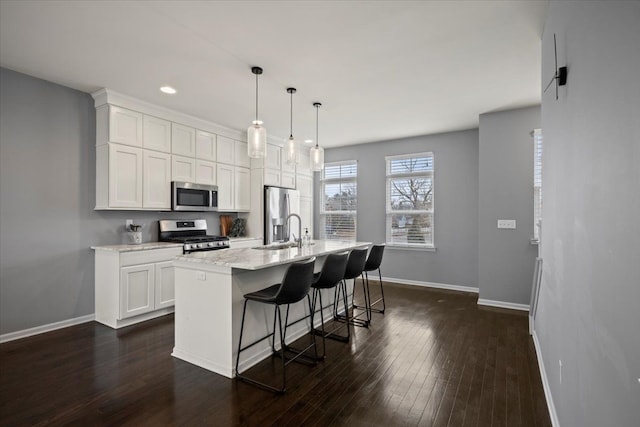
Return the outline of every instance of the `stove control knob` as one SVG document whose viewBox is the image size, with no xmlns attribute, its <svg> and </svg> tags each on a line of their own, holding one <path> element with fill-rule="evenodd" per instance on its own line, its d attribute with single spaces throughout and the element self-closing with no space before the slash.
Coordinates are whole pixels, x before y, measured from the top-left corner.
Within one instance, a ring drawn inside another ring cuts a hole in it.
<svg viewBox="0 0 640 427">
<path fill-rule="evenodd" d="M 191 249 L 191 245 L 189 244 L 185 244 L 183 249 L 186 251 L 190 250 Z"/>
<path fill-rule="evenodd" d="M 225 246 L 225 242 L 221 241 L 220 241 L 216 243 L 218 244 L 216 245 L 221 246 Z"/>
<path fill-rule="evenodd" d="M 198 248 L 202 248 L 203 247 L 202 244 L 199 243 L 199 244 L 194 245 Z"/>
<path fill-rule="evenodd" d="M 216 244 L 213 242 L 208 242 L 207 245 L 208 247 L 212 247 Z"/>
</svg>

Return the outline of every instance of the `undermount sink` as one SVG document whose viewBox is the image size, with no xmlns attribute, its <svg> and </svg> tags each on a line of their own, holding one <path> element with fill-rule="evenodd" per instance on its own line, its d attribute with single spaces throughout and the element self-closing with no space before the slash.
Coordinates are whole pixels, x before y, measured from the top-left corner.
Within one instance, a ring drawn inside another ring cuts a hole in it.
<svg viewBox="0 0 640 427">
<path fill-rule="evenodd" d="M 255 247 L 251 248 L 253 249 L 260 250 L 277 250 L 293 248 L 297 247 L 297 243 L 295 242 L 286 242 L 282 243 L 272 243 L 272 244 Z M 311 241 L 310 245 L 314 245 L 316 243 Z"/>
<path fill-rule="evenodd" d="M 293 242 L 285 242 L 283 243 L 275 243 L 267 245 L 260 246 L 252 248 L 252 249 L 263 250 L 275 250 L 286 249 L 294 247 L 297 247 L 297 243 Z"/>
</svg>

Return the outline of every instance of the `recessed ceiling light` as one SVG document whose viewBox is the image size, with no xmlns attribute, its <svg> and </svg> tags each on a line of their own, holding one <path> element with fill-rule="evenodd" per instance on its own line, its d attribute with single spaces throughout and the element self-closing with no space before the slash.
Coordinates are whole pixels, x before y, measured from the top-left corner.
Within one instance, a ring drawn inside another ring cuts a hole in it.
<svg viewBox="0 0 640 427">
<path fill-rule="evenodd" d="M 310 144 L 313 143 L 313 140 L 309 139 L 305 139 L 307 140 L 304 140 L 304 143 Z"/>
<path fill-rule="evenodd" d="M 173 88 L 169 86 L 164 86 L 159 89 L 164 93 L 169 94 L 174 94 L 177 92 L 176 89 Z"/>
</svg>

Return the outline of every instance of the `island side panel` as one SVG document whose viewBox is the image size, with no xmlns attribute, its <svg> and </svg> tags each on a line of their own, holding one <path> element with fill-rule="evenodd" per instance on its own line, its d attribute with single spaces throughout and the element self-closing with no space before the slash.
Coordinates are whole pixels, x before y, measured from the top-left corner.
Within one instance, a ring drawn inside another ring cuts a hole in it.
<svg viewBox="0 0 640 427">
<path fill-rule="evenodd" d="M 172 355 L 176 357 L 229 378 L 233 377 L 234 360 L 232 360 L 234 343 L 231 330 L 232 318 L 232 281 L 231 268 L 208 265 L 176 262 L 175 271 L 175 344 Z"/>
</svg>

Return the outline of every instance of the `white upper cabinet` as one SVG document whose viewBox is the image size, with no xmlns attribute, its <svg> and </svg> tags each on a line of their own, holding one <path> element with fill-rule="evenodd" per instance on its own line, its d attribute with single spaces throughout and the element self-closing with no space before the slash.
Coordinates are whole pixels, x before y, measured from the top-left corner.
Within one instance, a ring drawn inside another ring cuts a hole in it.
<svg viewBox="0 0 640 427">
<path fill-rule="evenodd" d="M 301 147 L 300 157 L 300 161 L 295 171 L 299 174 L 308 175 L 313 175 L 313 171 L 311 171 L 310 156 L 310 148 L 306 146 Z"/>
<path fill-rule="evenodd" d="M 195 157 L 195 129 L 193 128 L 182 125 L 176 123 L 172 123 L 172 154 L 190 157 Z"/>
<path fill-rule="evenodd" d="M 216 161 L 216 152 L 217 148 L 216 143 L 216 135 L 214 134 L 199 130 L 196 130 L 196 153 L 195 155 L 197 159 L 212 161 Z"/>
<path fill-rule="evenodd" d="M 217 138 L 217 157 L 216 159 L 218 163 L 223 163 L 231 165 L 235 164 L 234 163 L 234 151 L 235 151 L 233 139 L 218 135 Z"/>
<path fill-rule="evenodd" d="M 294 189 L 296 188 L 296 175 L 292 173 L 282 172 L 281 175 L 280 182 L 282 187 Z"/>
<path fill-rule="evenodd" d="M 108 178 L 109 184 L 108 192 L 109 206 L 119 208 L 142 208 L 142 184 L 143 150 L 137 148 L 116 144 L 108 144 L 109 148 L 108 161 L 108 166 L 109 174 Z"/>
<path fill-rule="evenodd" d="M 285 147 L 280 150 L 281 152 L 281 171 L 284 172 L 291 173 L 295 173 L 296 167 L 296 165 L 287 163 L 287 152 L 286 147 Z"/>
<path fill-rule="evenodd" d="M 143 114 L 116 106 L 110 106 L 109 111 L 109 130 L 108 141 L 113 142 L 140 147 L 142 146 Z"/>
<path fill-rule="evenodd" d="M 142 207 L 146 209 L 165 209 L 167 210 L 171 208 L 171 195 L 170 191 L 171 177 L 171 155 L 163 153 L 147 150 L 143 150 L 143 203 Z"/>
<path fill-rule="evenodd" d="M 219 211 L 229 211 L 234 209 L 234 204 L 235 188 L 234 190 L 235 175 L 234 166 L 223 164 L 217 164 L 218 206 Z"/>
<path fill-rule="evenodd" d="M 234 198 L 234 209 L 237 211 L 249 211 L 251 208 L 251 180 L 250 169 L 241 167 L 235 167 Z"/>
<path fill-rule="evenodd" d="M 196 159 L 195 162 L 195 169 L 196 173 L 195 182 L 199 184 L 216 185 L 217 179 L 217 167 L 216 163 L 204 160 Z"/>
<path fill-rule="evenodd" d="M 196 162 L 194 158 L 191 158 L 172 155 L 172 181 L 195 182 L 196 178 Z"/>
<path fill-rule="evenodd" d="M 234 141 L 234 145 L 235 153 L 234 164 L 237 166 L 249 168 L 250 166 L 250 159 L 248 153 L 247 143 L 240 141 Z"/>
<path fill-rule="evenodd" d="M 281 154 L 282 149 L 279 146 L 271 144 L 267 144 L 267 152 L 266 157 L 265 168 L 281 170 L 282 161 Z"/>
<path fill-rule="evenodd" d="M 166 120 L 160 119 L 152 116 L 144 115 L 143 118 L 143 147 L 147 149 L 159 151 L 167 153 L 171 153 L 171 122 Z"/>
</svg>

